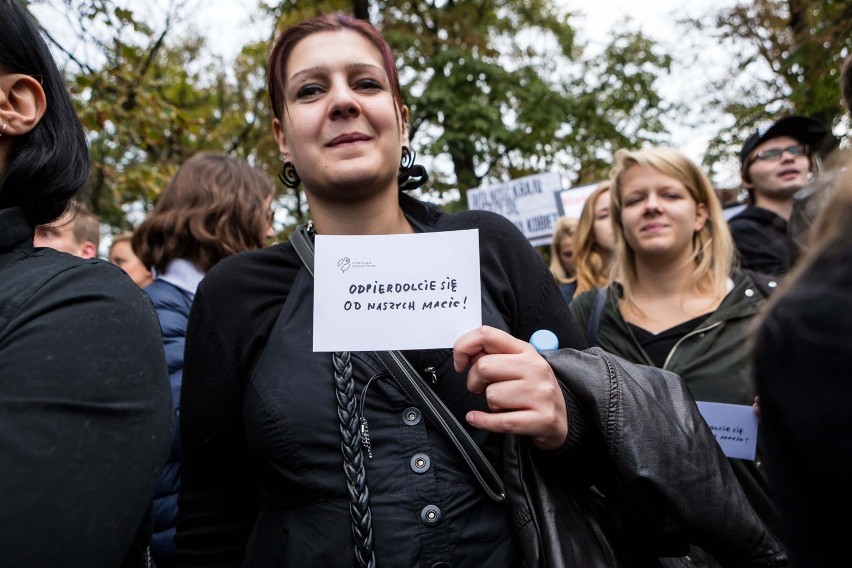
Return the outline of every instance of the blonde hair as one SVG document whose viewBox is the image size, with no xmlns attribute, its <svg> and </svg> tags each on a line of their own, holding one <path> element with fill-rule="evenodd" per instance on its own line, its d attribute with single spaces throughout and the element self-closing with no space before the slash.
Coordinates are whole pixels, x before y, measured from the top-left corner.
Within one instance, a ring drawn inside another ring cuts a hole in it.
<svg viewBox="0 0 852 568">
<path fill-rule="evenodd" d="M 682 183 L 695 202 L 706 207 L 708 218 L 702 229 L 694 234 L 692 257 L 696 265 L 690 282 L 698 292 L 709 295 L 718 302 L 727 294 L 727 280 L 733 266 L 735 250 L 732 238 L 722 211 L 721 205 L 709 180 L 696 163 L 677 150 L 666 147 L 652 147 L 637 151 L 617 150 L 610 177 L 612 184 L 611 199 L 616 252 L 612 279 L 620 282 L 624 289 L 623 301 L 629 309 L 641 311 L 632 300 L 631 289 L 636 286 L 637 276 L 635 252 L 630 248 L 625 239 L 621 216 L 623 206 L 621 193 L 624 173 L 634 165 L 653 169 Z"/>
<path fill-rule="evenodd" d="M 576 259 L 576 270 L 577 287 L 574 297 L 584 291 L 597 287 L 605 286 L 608 282 L 611 262 L 614 255 L 614 251 L 605 251 L 596 240 L 594 227 L 595 221 L 595 207 L 600 196 L 611 190 L 611 184 L 608 180 L 598 185 L 585 202 L 582 209 L 574 239 L 574 247 Z M 609 261 L 604 261 L 607 256 Z"/>
<path fill-rule="evenodd" d="M 578 219 L 566 216 L 562 216 L 557 220 L 550 247 L 550 270 L 557 282 L 561 284 L 573 282 L 576 276 L 569 276 L 566 272 L 560 259 L 561 247 L 562 240 L 566 237 L 570 237 L 574 238 L 578 224 Z"/>
</svg>

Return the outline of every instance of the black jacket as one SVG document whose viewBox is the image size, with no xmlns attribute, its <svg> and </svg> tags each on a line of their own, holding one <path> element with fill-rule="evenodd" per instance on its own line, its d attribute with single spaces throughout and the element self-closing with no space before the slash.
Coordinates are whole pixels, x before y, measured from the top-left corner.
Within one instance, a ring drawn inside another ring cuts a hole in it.
<svg viewBox="0 0 852 568">
<path fill-rule="evenodd" d="M 207 274 L 193 303 L 188 332 L 181 406 L 184 464 L 176 545 L 179 566 L 271 566 L 304 565 L 353 566 L 351 527 L 345 493 L 329 357 L 311 353 L 309 312 L 313 304 L 312 288 L 304 286 L 307 275 L 288 244 L 228 257 Z M 516 480 L 523 478 L 522 439 L 474 431 L 470 434 L 503 469 L 512 505 L 508 509 L 488 500 L 444 436 L 424 421 L 404 422 L 411 404 L 387 381 L 375 380 L 366 397 L 374 457 L 365 464 L 375 506 L 373 521 L 378 564 L 419 565 L 445 557 L 462 565 L 482 565 L 470 561 L 515 544 L 528 566 L 627 566 L 602 559 L 597 539 L 588 529 L 591 518 L 582 515 L 560 535 L 549 540 L 539 520 L 547 511 L 546 500 L 525 500 Z M 571 388 L 572 370 L 562 377 L 569 414 L 569 439 L 563 451 L 545 454 L 534 450 L 532 462 L 569 494 L 584 495 L 588 488 L 624 469 L 625 493 L 659 502 L 674 497 L 661 485 L 679 479 L 672 487 L 688 496 L 670 513 L 692 524 L 724 514 L 740 532 L 710 535 L 706 538 L 749 566 L 750 559 L 775 552 L 760 523 L 756 525 L 744 498 L 734 503 L 717 497 L 717 484 L 695 484 L 708 491 L 700 500 L 684 480 L 707 475 L 708 458 L 716 465 L 718 448 L 701 445 L 695 458 L 667 455 L 669 461 L 636 462 L 631 432 L 654 436 L 644 443 L 659 444 L 662 434 L 679 438 L 669 446 L 680 450 L 691 446 L 699 414 L 686 414 L 673 396 L 673 406 L 653 412 L 661 403 L 612 400 L 616 413 L 603 421 L 595 405 L 604 405 L 615 394 L 641 398 L 643 393 L 620 385 L 602 362 L 584 364 L 584 384 Z M 488 322 L 526 340 L 539 328 L 552 328 L 563 346 L 582 348 L 584 341 L 546 265 L 512 224 L 493 213 L 472 211 L 452 216 L 403 196 L 402 208 L 413 224 L 426 230 L 479 229 L 483 301 L 491 304 L 482 317 L 498 314 L 500 321 Z M 436 360 L 436 391 L 460 419 L 475 401 L 452 368 L 449 350 L 426 350 L 405 353 L 418 370 Z M 636 554 L 645 559 L 662 552 L 674 554 L 678 540 L 658 537 L 663 528 L 659 513 L 645 524 L 644 507 L 634 506 L 636 522 L 625 523 L 655 537 Z M 543 564 L 537 560 L 558 552 L 550 543 L 562 543 L 573 558 L 589 558 L 588 563 Z M 421 524 L 420 510 L 425 503 L 437 503 L 443 514 L 438 529 Z M 363 393 L 370 358 L 354 353 L 356 392 Z M 431 458 L 429 471 L 412 474 L 408 465 L 415 447 Z M 659 422 L 642 417 L 644 412 L 667 419 L 674 428 L 654 432 Z M 620 451 L 615 462 L 608 454 L 608 443 Z M 677 393 L 685 392 L 679 380 L 671 379 Z M 557 357 L 573 357 L 578 351 L 566 350 Z M 611 438 L 600 425 L 612 423 Z M 601 395 L 590 398 L 581 386 Z M 645 476 L 654 482 L 643 492 Z M 699 469 L 682 469 L 683 460 Z M 290 322 L 280 331 L 279 322 Z"/>
<path fill-rule="evenodd" d="M 760 419 L 765 441 L 766 466 L 785 528 L 785 536 L 797 568 L 849 565 L 849 552 L 844 543 L 849 534 L 850 522 L 847 515 L 852 505 L 852 413 L 849 408 L 852 397 L 852 250 L 847 231 L 829 248 L 810 260 L 789 291 L 779 291 L 783 296 L 770 308 L 756 334 L 754 371 L 760 402 Z"/>
<path fill-rule="evenodd" d="M 140 565 L 150 529 L 149 505 L 155 481 L 170 446 L 173 418 L 159 326 L 151 302 L 119 268 L 99 259 L 85 260 L 49 249 L 32 248 L 33 228 L 27 225 L 21 209 L 0 210 L 0 497 L 0 563 L 4 566 L 80 566 L 109 568 Z"/>
<path fill-rule="evenodd" d="M 787 554 L 774 536 L 766 529 L 748 503 L 733 472 L 684 383 L 677 375 L 648 366 L 632 364 L 595 347 L 585 352 L 566 349 L 544 354 L 557 376 L 578 403 L 585 429 L 583 447 L 575 450 L 576 467 L 556 469 L 535 466 L 536 461 L 523 456 L 537 452 L 519 438 L 510 439 L 504 456 L 506 488 L 528 567 L 616 568 L 669 565 L 658 563 L 657 557 L 685 555 L 687 541 L 700 545 L 729 567 L 786 567 Z M 606 497 L 596 500 L 597 492 L 581 489 L 592 485 Z M 538 455 L 538 463 L 548 458 Z M 544 530 L 547 524 L 556 530 Z"/>
<path fill-rule="evenodd" d="M 729 220 L 729 227 L 739 254 L 740 267 L 761 273 L 777 276 L 784 276 L 791 269 L 793 246 L 788 234 L 788 222 L 771 211 L 758 207 L 750 206 Z"/>
<path fill-rule="evenodd" d="M 247 566 L 354 566 L 355 560 L 330 353 L 311 353 L 313 282 L 288 242 L 261 250 L 237 254 L 220 262 L 204 277 L 192 306 L 188 330 L 181 404 L 183 467 L 176 546 L 179 565 L 204 567 Z M 385 378 L 368 383 L 376 371 L 369 354 L 353 353 L 355 390 L 369 424 L 373 458 L 364 457 L 370 493 L 374 542 L 379 565 L 409 566 L 449 561 L 456 565 L 516 566 L 519 549 L 511 534 L 509 509 L 487 498 L 454 449 L 426 419 L 404 421 L 412 404 Z M 536 329 L 551 328 L 563 345 L 583 348 L 583 339 L 546 264 L 512 223 L 492 212 L 474 211 L 451 215 L 402 195 L 402 207 L 413 226 L 422 231 L 479 229 L 484 321 L 527 340 Z M 484 399 L 467 391 L 464 376 L 454 372 L 450 348 L 405 352 L 416 369 L 435 368 L 436 392 L 462 421 L 470 408 L 484 408 Z M 500 462 L 504 436 L 470 428 L 470 433 L 496 465 Z M 429 504 L 441 508 L 439 525 L 424 525 L 420 512 Z M 414 454 L 427 454 L 431 466 L 417 473 L 409 465 Z"/>
</svg>

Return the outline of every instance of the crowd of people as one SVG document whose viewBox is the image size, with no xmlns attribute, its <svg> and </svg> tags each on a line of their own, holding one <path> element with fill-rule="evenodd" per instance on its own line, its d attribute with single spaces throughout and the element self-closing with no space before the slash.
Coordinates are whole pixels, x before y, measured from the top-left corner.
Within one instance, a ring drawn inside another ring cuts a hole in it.
<svg viewBox="0 0 852 568">
<path fill-rule="evenodd" d="M 826 498 L 848 503 L 852 426 L 845 407 L 850 353 L 852 168 L 819 173 L 814 156 L 831 129 L 809 116 L 784 116 L 744 140 L 739 160 L 749 206 L 729 221 L 702 167 L 672 147 L 617 150 L 609 177 L 592 191 L 579 217 L 558 219 L 547 265 L 511 221 L 482 210 L 450 213 L 405 193 L 429 180 L 409 141 L 409 116 L 393 54 L 383 35 L 368 23 L 338 12 L 314 17 L 280 31 L 268 56 L 267 81 L 274 138 L 283 160 L 279 177 L 287 188 L 301 187 L 311 211 L 305 235 L 400 235 L 474 229 L 478 230 L 483 325 L 460 336 L 451 349 L 406 350 L 405 357 L 506 482 L 504 492 L 489 496 L 458 446 L 404 390 L 376 352 L 313 351 L 315 296 L 312 261 L 288 242 L 272 244 L 275 186 L 265 174 L 240 159 L 202 152 L 185 161 L 136 230 L 113 237 L 106 261 L 97 258 L 101 225 L 81 200 L 90 165 L 85 136 L 59 72 L 35 23 L 16 0 L 0 0 L 0 474 L 0 564 L 10 566 L 181 567 L 351 566 L 800 567 L 833 565 L 846 526 L 825 516 Z M 755 459 L 725 458 L 695 401 L 755 407 L 760 424 Z M 528 339 L 542 328 L 554 332 L 559 349 L 539 353 Z M 852 117 L 852 55 L 839 74 Z M 555 504 L 529 489 L 539 476 L 560 495 Z"/>
</svg>

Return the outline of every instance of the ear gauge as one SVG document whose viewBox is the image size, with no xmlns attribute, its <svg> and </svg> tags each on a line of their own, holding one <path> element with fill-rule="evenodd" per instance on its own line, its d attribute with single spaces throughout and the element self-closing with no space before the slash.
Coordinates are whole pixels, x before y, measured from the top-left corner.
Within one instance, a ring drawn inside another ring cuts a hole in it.
<svg viewBox="0 0 852 568">
<path fill-rule="evenodd" d="M 301 184 L 301 180 L 292 162 L 287 160 L 285 156 L 285 160 L 282 164 L 278 176 L 280 180 L 287 189 L 293 190 Z"/>
</svg>

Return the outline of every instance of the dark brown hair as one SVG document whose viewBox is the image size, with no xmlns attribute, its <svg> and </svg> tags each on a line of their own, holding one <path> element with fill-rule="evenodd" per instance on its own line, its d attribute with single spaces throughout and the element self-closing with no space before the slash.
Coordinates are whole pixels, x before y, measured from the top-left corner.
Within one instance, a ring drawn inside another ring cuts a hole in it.
<svg viewBox="0 0 852 568">
<path fill-rule="evenodd" d="M 331 31 L 351 30 L 362 35 L 378 49 L 381 55 L 385 71 L 389 79 L 392 97 L 396 104 L 398 114 L 402 112 L 403 103 L 398 74 L 392 50 L 382 35 L 370 23 L 341 12 L 337 12 L 315 17 L 288 28 L 279 35 L 270 53 L 267 71 L 267 86 L 271 106 L 275 117 L 281 120 L 286 109 L 285 94 L 286 72 L 285 66 L 288 56 L 299 41 L 315 33 Z"/>
<path fill-rule="evenodd" d="M 132 241 L 134 252 L 145 266 L 163 272 L 173 260 L 181 258 L 191 261 L 204 273 L 222 259 L 239 252 L 265 247 L 269 220 L 267 202 L 274 194 L 274 185 L 268 177 L 245 162 L 222 154 L 199 153 L 184 162 L 160 196 L 153 210 L 136 229 Z"/>
</svg>

